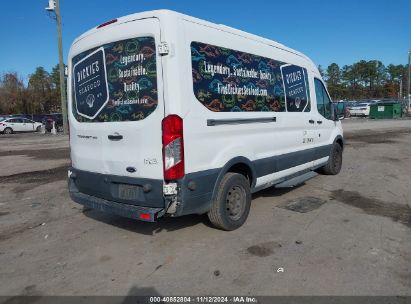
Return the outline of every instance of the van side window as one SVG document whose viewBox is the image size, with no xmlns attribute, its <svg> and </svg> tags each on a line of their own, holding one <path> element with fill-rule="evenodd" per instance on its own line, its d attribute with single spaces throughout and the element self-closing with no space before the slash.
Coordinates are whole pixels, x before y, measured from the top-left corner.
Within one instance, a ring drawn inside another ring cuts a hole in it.
<svg viewBox="0 0 411 304">
<path fill-rule="evenodd" d="M 315 88 L 318 112 L 327 119 L 331 119 L 331 104 L 332 102 L 321 80 L 320 80 L 316 78 L 314 79 L 315 83 Z"/>
<path fill-rule="evenodd" d="M 307 70 L 303 67 L 248 53 L 199 42 L 191 42 L 192 75 L 194 94 L 199 102 L 211 111 L 218 112 L 310 112 L 310 103 Z"/>
</svg>

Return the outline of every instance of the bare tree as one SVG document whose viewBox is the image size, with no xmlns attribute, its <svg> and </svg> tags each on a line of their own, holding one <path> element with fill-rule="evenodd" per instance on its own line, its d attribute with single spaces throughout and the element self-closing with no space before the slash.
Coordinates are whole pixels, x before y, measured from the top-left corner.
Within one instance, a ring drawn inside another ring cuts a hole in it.
<svg viewBox="0 0 411 304">
<path fill-rule="evenodd" d="M 18 113 L 24 110 L 24 105 L 23 103 L 25 91 L 24 85 L 22 79 L 17 72 L 9 72 L 3 74 L 0 78 L 0 112 L 8 114 L 14 113 Z"/>
</svg>

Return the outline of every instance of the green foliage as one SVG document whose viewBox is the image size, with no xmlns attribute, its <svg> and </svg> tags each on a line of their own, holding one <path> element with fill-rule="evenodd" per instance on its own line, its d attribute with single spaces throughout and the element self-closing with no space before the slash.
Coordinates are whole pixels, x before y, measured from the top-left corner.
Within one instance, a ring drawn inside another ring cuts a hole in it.
<svg viewBox="0 0 411 304">
<path fill-rule="evenodd" d="M 54 90 L 50 74 L 41 67 L 37 67 L 35 73 L 30 75 L 28 84 L 28 88 L 29 98 L 32 108 L 32 113 L 42 113 L 49 112 L 56 108 L 57 102 L 53 93 L 55 93 Z"/>
<path fill-rule="evenodd" d="M 24 110 L 26 100 L 23 82 L 20 76 L 15 72 L 4 73 L 0 78 L 0 113 L 6 113 L 6 114 L 19 112 Z"/>
<path fill-rule="evenodd" d="M 43 67 L 38 67 L 33 74 L 29 75 L 27 86 L 25 86 L 20 76 L 15 72 L 4 73 L 4 74 L 0 76 L 0 114 L 13 114 L 20 113 L 33 114 L 58 112 L 60 108 L 60 82 L 58 64 L 52 69 L 51 73 L 47 72 Z"/>
<path fill-rule="evenodd" d="M 407 69 L 406 65 L 390 65 L 386 68 L 381 61 L 373 60 L 367 61 L 361 60 L 351 65 L 344 65 L 341 69 L 335 62 L 329 65 L 324 76 L 330 94 L 333 99 L 356 99 L 392 97 L 398 98 L 400 94 L 400 80 L 403 83 L 401 96 L 405 96 L 407 76 L 406 73 Z"/>
</svg>

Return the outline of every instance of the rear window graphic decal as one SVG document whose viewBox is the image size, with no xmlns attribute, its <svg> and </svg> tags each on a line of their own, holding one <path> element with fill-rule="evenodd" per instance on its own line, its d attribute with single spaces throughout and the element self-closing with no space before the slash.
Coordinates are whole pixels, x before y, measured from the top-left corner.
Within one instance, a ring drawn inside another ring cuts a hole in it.
<svg viewBox="0 0 411 304">
<path fill-rule="evenodd" d="M 139 37 L 111 43 L 89 50 L 78 55 L 73 58 L 73 78 L 72 85 L 73 89 L 72 100 L 72 113 L 79 122 L 101 122 L 134 121 L 141 120 L 150 115 L 156 108 L 158 103 L 155 42 L 153 37 Z"/>
<path fill-rule="evenodd" d="M 78 114 L 93 120 L 104 107 L 108 101 L 109 94 L 108 91 L 108 85 L 106 75 L 105 57 L 104 48 L 100 48 L 91 53 L 81 60 L 77 62 L 73 69 L 74 87 L 74 94 L 76 102 Z"/>
</svg>

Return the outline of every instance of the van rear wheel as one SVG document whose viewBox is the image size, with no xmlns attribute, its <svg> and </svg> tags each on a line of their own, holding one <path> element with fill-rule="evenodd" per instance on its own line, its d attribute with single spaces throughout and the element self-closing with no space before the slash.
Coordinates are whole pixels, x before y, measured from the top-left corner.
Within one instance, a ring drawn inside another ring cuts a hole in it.
<svg viewBox="0 0 411 304">
<path fill-rule="evenodd" d="M 249 182 L 242 174 L 228 172 L 222 179 L 215 195 L 211 209 L 208 213 L 208 216 L 211 222 L 215 227 L 228 231 L 234 230 L 242 226 L 246 220 L 248 216 L 251 204 L 251 195 Z"/>
</svg>

